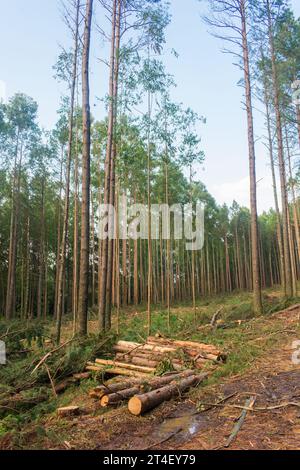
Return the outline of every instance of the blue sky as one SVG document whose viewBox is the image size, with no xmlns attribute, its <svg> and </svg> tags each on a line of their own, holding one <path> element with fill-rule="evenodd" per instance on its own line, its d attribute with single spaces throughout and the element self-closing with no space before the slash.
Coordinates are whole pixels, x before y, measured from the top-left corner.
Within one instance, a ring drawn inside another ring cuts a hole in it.
<svg viewBox="0 0 300 470">
<path fill-rule="evenodd" d="M 198 168 L 197 177 L 202 180 L 219 203 L 231 203 L 234 198 L 241 204 L 249 206 L 246 117 L 242 107 L 242 89 L 236 86 L 242 74 L 232 63 L 232 57 L 221 53 L 221 42 L 209 35 L 207 26 L 201 21 L 201 15 L 207 10 L 206 1 L 188 0 L 171 0 L 172 24 L 168 27 L 166 48 L 164 58 L 168 71 L 175 76 L 177 87 L 173 94 L 174 99 L 183 103 L 207 118 L 207 124 L 201 126 L 202 143 L 206 154 L 206 160 L 203 168 Z M 33 97 L 39 104 L 39 116 L 41 124 L 50 129 L 56 121 L 56 114 L 62 89 L 53 78 L 52 66 L 56 61 L 61 44 L 65 46 L 69 41 L 68 33 L 61 19 L 61 5 L 59 0 L 1 0 L 0 33 L 0 97 L 6 90 L 6 96 L 10 96 L 16 92 L 21 91 Z M 91 96 L 93 112 L 97 118 L 103 116 L 103 106 L 95 96 L 103 96 L 107 90 L 106 73 L 98 58 L 107 58 L 107 49 L 94 31 L 92 47 L 92 91 Z M 257 170 L 259 211 L 266 210 L 273 204 L 268 158 L 264 146 L 258 141 L 257 148 Z M 258 112 L 255 119 L 257 137 L 262 134 L 262 118 Z M 296 15 L 300 16 L 300 0 L 294 0 L 292 4 Z M 170 53 L 173 47 L 180 55 L 176 60 Z"/>
</svg>

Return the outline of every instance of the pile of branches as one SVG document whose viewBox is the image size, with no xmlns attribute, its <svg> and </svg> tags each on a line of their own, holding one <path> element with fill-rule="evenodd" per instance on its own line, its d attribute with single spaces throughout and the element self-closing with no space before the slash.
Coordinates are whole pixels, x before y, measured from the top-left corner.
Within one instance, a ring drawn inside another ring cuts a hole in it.
<svg viewBox="0 0 300 470">
<path fill-rule="evenodd" d="M 54 347 L 49 341 L 49 333 L 46 325 L 38 324 L 20 326 L 20 323 L 10 325 L 9 330 L 2 324 L 0 328 L 0 337 L 6 343 L 7 357 L 7 364 L 0 367 L 0 419 L 10 414 L 29 410 L 40 404 L 57 397 L 58 393 L 62 392 L 68 384 L 79 382 L 80 378 L 88 377 L 83 373 L 87 361 L 110 350 L 115 340 L 113 336 L 102 338 L 95 335 L 84 339 L 74 338 L 58 347 Z M 17 354 L 21 351 L 26 351 L 26 354 Z"/>
</svg>

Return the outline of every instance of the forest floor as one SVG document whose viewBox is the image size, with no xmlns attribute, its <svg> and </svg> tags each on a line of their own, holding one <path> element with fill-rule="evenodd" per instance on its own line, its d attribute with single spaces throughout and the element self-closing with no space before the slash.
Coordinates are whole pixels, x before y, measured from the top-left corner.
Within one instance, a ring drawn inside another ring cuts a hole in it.
<svg viewBox="0 0 300 470">
<path fill-rule="evenodd" d="M 71 386 L 53 404 L 52 410 L 44 411 L 16 429 L 2 429 L 0 420 L 0 449 L 96 449 L 100 450 L 161 449 L 194 449 L 211 450 L 223 447 L 240 415 L 246 400 L 251 396 L 255 396 L 254 411 L 248 411 L 244 424 L 229 449 L 300 449 L 300 366 L 292 360 L 293 342 L 300 339 L 300 307 L 282 310 L 282 302 L 279 291 L 267 291 L 264 296 L 265 307 L 268 304 L 268 313 L 258 318 L 252 318 L 248 308 L 251 298 L 249 294 L 240 294 L 203 302 L 199 306 L 199 313 L 205 323 L 218 306 L 223 306 L 223 317 L 226 327 L 220 328 L 214 332 L 204 333 L 202 329 L 191 325 L 193 315 L 190 306 L 178 306 L 172 310 L 174 336 L 216 344 L 229 354 L 227 364 L 218 367 L 204 384 L 179 399 L 165 403 L 143 417 L 135 417 L 129 414 L 125 405 L 112 410 L 101 409 L 97 403 L 89 397 L 89 390 L 95 386 L 95 380 L 84 381 L 79 387 Z M 133 340 L 143 336 L 144 326 L 142 318 L 145 312 L 130 310 L 122 319 L 124 338 Z M 55 411 L 57 406 L 78 405 L 82 411 L 79 417 L 59 419 Z M 154 319 L 155 329 L 164 332 L 163 313 L 157 309 Z M 298 303 L 299 298 L 283 306 L 285 307 Z M 71 325 L 65 324 L 65 337 Z M 89 328 L 95 327 L 92 321 Z"/>
</svg>

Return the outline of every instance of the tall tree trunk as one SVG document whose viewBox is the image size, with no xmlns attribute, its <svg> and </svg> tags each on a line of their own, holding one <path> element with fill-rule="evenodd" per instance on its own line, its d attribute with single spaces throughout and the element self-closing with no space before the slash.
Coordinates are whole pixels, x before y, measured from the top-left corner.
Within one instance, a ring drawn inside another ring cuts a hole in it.
<svg viewBox="0 0 300 470">
<path fill-rule="evenodd" d="M 280 266 L 281 280 L 283 287 L 285 293 L 286 290 L 285 270 L 284 265 L 284 252 L 282 236 L 282 230 L 280 213 L 278 199 L 276 179 L 275 170 L 274 160 L 273 143 L 271 127 L 270 103 L 270 99 L 268 91 L 268 87 L 266 77 L 264 71 L 264 98 L 266 110 L 266 116 L 268 136 L 268 141 L 270 160 L 272 179 L 274 199 L 276 213 L 277 219 L 277 237 L 280 256 Z M 264 62 L 264 58 L 262 54 L 262 59 Z"/>
<path fill-rule="evenodd" d="M 43 177 L 42 181 L 41 196 L 41 227 L 40 236 L 39 257 L 38 280 L 37 304 L 37 317 L 41 319 L 42 313 L 43 287 L 43 282 L 45 267 L 44 265 L 45 261 L 45 183 Z"/>
<path fill-rule="evenodd" d="M 242 0 L 241 5 L 242 33 L 244 70 L 245 86 L 248 132 L 249 160 L 250 182 L 251 228 L 251 237 L 253 284 L 253 304 L 255 314 L 262 314 L 261 279 L 259 263 L 258 221 L 257 218 L 257 199 L 256 176 L 255 148 L 253 122 L 252 96 L 249 59 L 249 53 L 247 31 L 246 10 L 245 1 Z"/>
<path fill-rule="evenodd" d="M 11 319 L 14 312 L 15 298 L 16 271 L 17 249 L 17 230 L 19 206 L 19 197 L 21 172 L 22 158 L 22 144 L 20 144 L 20 134 L 18 129 L 17 134 L 15 156 L 12 191 L 12 205 L 11 210 L 10 233 L 8 265 L 7 287 L 6 296 L 6 310 L 5 314 L 7 320 Z"/>
<path fill-rule="evenodd" d="M 59 273 L 58 282 L 57 305 L 56 309 L 57 321 L 56 339 L 58 344 L 60 342 L 60 338 L 62 317 L 62 304 L 64 303 L 63 292 L 63 288 L 65 275 L 66 255 L 68 232 L 69 217 L 70 187 L 71 164 L 72 158 L 73 137 L 74 115 L 75 96 L 77 75 L 78 46 L 79 40 L 79 22 L 80 0 L 78 0 L 76 8 L 75 33 L 74 44 L 74 51 L 71 88 L 70 110 L 69 119 L 68 142 L 68 146 L 66 168 L 66 183 L 64 208 L 63 229 L 60 251 Z"/>
<path fill-rule="evenodd" d="M 296 240 L 297 252 L 297 257 L 298 263 L 296 264 L 299 264 L 300 260 L 300 236 L 299 221 L 296 203 L 296 197 L 295 186 L 291 161 L 291 155 L 289 143 L 289 140 L 287 128 L 285 125 L 285 132 L 286 144 L 288 160 L 288 164 L 290 180 L 290 184 L 292 197 L 293 216 L 295 229 Z"/>
<path fill-rule="evenodd" d="M 81 238 L 80 261 L 79 290 L 78 312 L 79 328 L 78 334 L 84 337 L 87 333 L 88 309 L 89 268 L 90 215 L 90 129 L 91 123 L 90 108 L 89 69 L 90 46 L 91 36 L 91 26 L 92 20 L 93 0 L 87 0 L 86 8 L 84 36 L 82 58 L 82 110 L 83 132 L 82 161 L 82 199 L 81 222 Z"/>
<path fill-rule="evenodd" d="M 111 176 L 112 153 L 114 128 L 114 104 L 113 100 L 114 94 L 114 82 L 115 60 L 116 36 L 116 26 L 117 4 L 117 0 L 113 0 L 112 25 L 110 61 L 109 93 L 109 104 L 108 127 L 106 152 L 105 165 L 104 201 L 104 205 L 107 207 L 110 202 Z M 108 269 L 112 269 L 112 266 L 108 266 L 109 248 L 109 232 L 111 229 L 111 224 L 109 221 L 107 226 L 108 235 L 106 239 L 102 240 L 101 257 L 101 284 L 99 304 L 99 327 L 100 331 L 105 331 L 106 327 L 106 314 L 107 292 Z M 111 216 L 110 212 L 107 216 Z"/>
<path fill-rule="evenodd" d="M 76 122 L 76 146 L 75 151 L 74 174 L 74 221 L 73 244 L 73 282 L 72 293 L 73 301 L 72 299 L 73 311 L 73 333 L 76 333 L 78 317 L 78 285 L 79 263 L 79 198 L 79 125 L 78 113 L 77 115 Z M 78 79 L 77 82 L 77 113 L 79 109 L 78 90 Z"/>
<path fill-rule="evenodd" d="M 111 170 L 110 180 L 109 201 L 110 207 L 115 207 L 115 169 L 116 165 L 117 141 L 116 135 L 117 117 L 119 70 L 119 64 L 120 60 L 119 55 L 120 50 L 121 24 L 121 7 L 122 1 L 118 0 L 117 4 L 115 40 L 113 78 L 113 114 L 112 145 L 110 158 L 111 158 L 110 172 Z M 107 265 L 108 263 L 106 286 L 105 324 L 105 329 L 108 330 L 111 328 L 112 293 L 112 275 L 114 267 L 114 239 L 108 239 L 108 248 Z M 114 226 L 112 228 L 112 233 L 116 232 Z M 113 219 L 111 223 L 115 223 Z"/>
<path fill-rule="evenodd" d="M 270 48 L 272 68 L 273 94 L 276 119 L 276 127 L 278 150 L 278 157 L 280 173 L 281 192 L 282 204 L 282 219 L 283 237 L 284 259 L 285 271 L 286 287 L 285 294 L 289 297 L 293 296 L 292 274 L 291 269 L 291 261 L 289 245 L 288 226 L 288 205 L 286 185 L 286 173 L 284 157 L 283 137 L 282 130 L 282 122 L 280 106 L 280 94 L 276 59 L 274 43 L 274 37 L 273 24 L 271 12 L 270 0 L 266 0 L 268 23 L 269 44 Z"/>
</svg>

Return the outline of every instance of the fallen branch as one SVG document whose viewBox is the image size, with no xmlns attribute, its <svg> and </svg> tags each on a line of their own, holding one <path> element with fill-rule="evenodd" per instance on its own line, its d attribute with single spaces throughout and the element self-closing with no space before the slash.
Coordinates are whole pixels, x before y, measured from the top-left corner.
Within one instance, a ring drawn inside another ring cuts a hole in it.
<svg viewBox="0 0 300 470">
<path fill-rule="evenodd" d="M 246 400 L 244 408 L 237 422 L 234 426 L 231 434 L 228 439 L 224 445 L 225 448 L 228 448 L 235 439 L 236 439 L 237 435 L 242 427 L 246 418 L 248 410 L 252 410 L 255 402 L 256 398 L 257 397 L 253 396 Z"/>
<path fill-rule="evenodd" d="M 73 338 L 70 340 L 69 340 L 58 347 L 50 351 L 41 359 L 37 365 L 33 370 L 31 373 L 31 376 L 51 355 L 65 347 L 69 344 L 75 339 Z"/>
<path fill-rule="evenodd" d="M 220 315 L 223 310 L 223 306 L 217 310 L 214 314 L 210 323 L 210 325 L 211 329 L 215 330 L 216 328 L 216 324 L 218 319 Z"/>
<path fill-rule="evenodd" d="M 284 403 L 268 407 L 259 407 L 253 408 L 245 406 L 230 404 L 219 404 L 207 403 L 203 403 L 203 405 L 212 407 L 226 407 L 231 408 L 240 409 L 248 411 L 257 412 L 270 411 L 283 408 L 290 406 L 299 407 L 300 409 L 300 402 L 287 402 L 285 403 Z"/>
<path fill-rule="evenodd" d="M 204 410 L 201 410 L 194 413 L 193 414 L 193 415 L 197 415 L 201 413 L 206 412 L 213 408 L 221 405 L 238 394 L 238 392 L 235 392 L 225 397 L 219 401 L 217 403 L 213 404 L 200 403 L 200 406 L 206 406 L 208 407 Z M 199 404 L 198 407 L 199 409 Z"/>
<path fill-rule="evenodd" d="M 57 398 L 57 394 L 54 382 L 51 375 L 49 368 L 45 362 L 44 364 L 44 368 L 45 366 L 48 376 L 48 377 L 50 381 L 54 397 Z"/>
<path fill-rule="evenodd" d="M 278 334 L 290 333 L 295 334 L 297 333 L 296 330 L 286 329 L 282 330 L 279 330 L 271 333 L 263 337 L 255 338 L 248 341 L 250 343 L 258 341 L 266 340 L 267 339 Z"/>
</svg>

